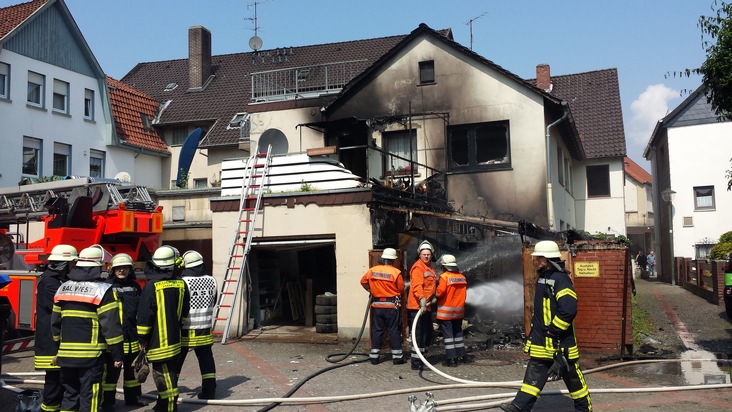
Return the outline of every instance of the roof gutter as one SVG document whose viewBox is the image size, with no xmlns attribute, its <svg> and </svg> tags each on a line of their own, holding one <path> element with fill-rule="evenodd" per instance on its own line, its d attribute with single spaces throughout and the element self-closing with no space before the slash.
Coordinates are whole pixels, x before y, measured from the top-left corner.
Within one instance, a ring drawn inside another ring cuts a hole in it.
<svg viewBox="0 0 732 412">
<path fill-rule="evenodd" d="M 550 133 L 550 129 L 566 119 L 569 114 L 569 109 L 566 101 L 562 101 L 561 104 L 564 109 L 563 116 L 553 122 L 546 127 L 546 177 L 547 199 L 547 210 L 548 226 L 550 230 L 554 230 L 555 226 L 554 217 L 553 196 L 553 192 L 551 180 L 551 168 Z"/>
<path fill-rule="evenodd" d="M 159 157 L 163 158 L 172 156 L 168 153 L 159 152 L 147 149 L 134 145 L 128 143 L 124 141 L 122 141 L 119 143 L 121 147 L 132 150 L 137 152 L 135 158 L 141 154 Z"/>
</svg>

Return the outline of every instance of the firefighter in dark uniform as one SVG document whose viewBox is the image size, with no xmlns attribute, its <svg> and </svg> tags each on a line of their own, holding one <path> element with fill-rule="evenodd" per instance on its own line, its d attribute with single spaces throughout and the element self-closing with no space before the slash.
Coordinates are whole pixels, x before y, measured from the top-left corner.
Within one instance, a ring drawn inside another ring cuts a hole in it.
<svg viewBox="0 0 732 412">
<path fill-rule="evenodd" d="M 138 337 L 141 349 L 147 350 L 147 358 L 151 364 L 153 377 L 158 393 L 157 401 L 153 410 L 160 412 L 177 412 L 178 386 L 178 359 L 181 349 L 181 326 L 188 316 L 190 297 L 185 282 L 176 276 L 176 267 L 180 260 L 178 250 L 165 244 L 156 250 L 144 270 L 147 280 L 141 294 L 137 320 Z"/>
<path fill-rule="evenodd" d="M 45 370 L 45 377 L 41 407 L 41 411 L 60 411 L 63 394 L 63 387 L 61 381 L 60 366 L 52 364 L 57 353 L 57 344 L 53 339 L 51 331 L 51 315 L 53 310 L 54 298 L 57 291 L 61 284 L 67 280 L 67 275 L 77 258 L 77 251 L 75 247 L 64 244 L 59 244 L 53 248 L 48 258 L 49 262 L 47 268 L 42 274 L 37 284 L 36 296 L 35 347 L 34 366 L 36 370 Z"/>
<path fill-rule="evenodd" d="M 141 288 L 137 282 L 134 272 L 134 263 L 130 255 L 122 253 L 113 256 L 111 268 L 107 283 L 111 284 L 120 302 L 120 318 L 122 325 L 124 339 L 123 346 L 124 350 L 123 369 L 123 388 L 125 404 L 129 406 L 144 406 L 148 404 L 141 400 L 141 385 L 134 376 L 133 362 L 140 352 L 137 334 L 137 313 Z M 103 411 L 112 411 L 114 407 L 117 382 L 121 371 L 113 367 L 112 360 L 108 358 L 106 379 L 103 386 L 104 392 L 104 399 L 102 405 Z"/>
<path fill-rule="evenodd" d="M 512 412 L 531 411 L 548 379 L 563 379 L 571 397 L 576 411 L 592 411 L 592 406 L 589 391 L 579 365 L 579 353 L 575 336 L 573 321 L 577 313 L 577 298 L 569 273 L 565 268 L 558 246 L 554 241 L 540 241 L 536 245 L 532 254 L 538 274 L 534 300 L 534 311 L 531 321 L 531 329 L 524 350 L 530 356 L 522 386 L 512 402 L 500 405 L 502 410 Z"/>
<path fill-rule="evenodd" d="M 214 277 L 208 274 L 203 264 L 203 257 L 197 251 L 188 251 L 183 254 L 183 271 L 181 275 L 187 286 L 190 294 L 190 310 L 189 315 L 182 327 L 181 340 L 182 349 L 179 359 L 178 375 L 185 361 L 189 348 L 193 349 L 198 360 L 199 368 L 202 378 L 202 391 L 197 395 L 199 399 L 214 399 L 216 387 L 216 369 L 212 350 L 213 342 L 213 335 L 212 331 L 214 308 L 217 301 L 217 283 Z"/>
<path fill-rule="evenodd" d="M 396 250 L 392 248 L 385 248 L 381 256 L 381 263 L 369 269 L 362 277 L 360 283 L 372 295 L 373 299 L 371 306 L 372 327 L 371 332 L 371 349 L 369 357 L 372 364 L 376 366 L 379 362 L 382 335 L 386 332 L 389 336 L 391 348 L 392 360 L 394 364 L 405 364 L 402 348 L 400 321 L 400 298 L 404 290 L 404 283 L 400 269 L 392 266 L 397 257 Z"/>
<path fill-rule="evenodd" d="M 108 350 L 117 369 L 123 366 L 123 336 L 119 313 L 119 302 L 112 287 L 101 279 L 101 271 L 106 252 L 98 244 L 80 251 L 76 266 L 68 274 L 69 280 L 60 286 L 55 296 L 51 324 L 53 338 L 59 345 L 56 362 L 61 368 L 61 380 L 65 391 L 60 411 L 98 412 L 102 401 L 102 383 L 105 372 L 106 351 Z"/>
</svg>

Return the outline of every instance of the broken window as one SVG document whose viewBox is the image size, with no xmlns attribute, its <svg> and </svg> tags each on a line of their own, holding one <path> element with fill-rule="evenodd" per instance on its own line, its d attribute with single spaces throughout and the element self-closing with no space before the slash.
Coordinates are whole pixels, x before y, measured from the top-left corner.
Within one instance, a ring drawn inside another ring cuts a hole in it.
<svg viewBox="0 0 732 412">
<path fill-rule="evenodd" d="M 435 83 L 434 60 L 426 61 L 419 62 L 419 68 L 420 84 L 428 84 Z"/>
<path fill-rule="evenodd" d="M 510 168 L 510 138 L 508 121 L 452 126 L 448 127 L 450 158 L 449 169 L 453 171 L 468 170 L 506 169 Z"/>
<path fill-rule="evenodd" d="M 383 132 L 383 138 L 384 150 L 390 154 L 385 156 L 385 166 L 384 164 L 385 175 L 412 175 L 410 160 L 417 163 L 417 153 L 416 134 L 414 130 L 404 130 L 402 131 Z"/>
<path fill-rule="evenodd" d="M 610 186 L 609 165 L 596 165 L 592 166 L 587 166 L 586 170 L 587 176 L 587 197 L 607 197 L 611 195 Z"/>
</svg>

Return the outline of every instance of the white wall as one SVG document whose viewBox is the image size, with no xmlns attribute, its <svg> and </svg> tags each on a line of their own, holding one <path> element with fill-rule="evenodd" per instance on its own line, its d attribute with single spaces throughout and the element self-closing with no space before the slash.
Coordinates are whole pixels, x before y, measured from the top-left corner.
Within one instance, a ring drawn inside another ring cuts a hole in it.
<svg viewBox="0 0 732 412">
<path fill-rule="evenodd" d="M 585 230 L 591 234 L 602 233 L 626 236 L 625 220 L 624 167 L 623 158 L 607 159 L 591 160 L 582 162 L 575 166 L 576 183 L 574 187 L 575 198 L 577 199 L 577 219 L 578 229 Z M 610 181 L 610 197 L 587 198 L 587 187 L 586 166 L 595 165 L 609 165 Z"/>
</svg>

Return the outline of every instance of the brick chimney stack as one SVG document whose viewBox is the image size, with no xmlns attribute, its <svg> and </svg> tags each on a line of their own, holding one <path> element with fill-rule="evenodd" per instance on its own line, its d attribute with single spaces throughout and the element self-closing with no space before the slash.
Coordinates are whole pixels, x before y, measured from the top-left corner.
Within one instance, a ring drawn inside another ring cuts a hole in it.
<svg viewBox="0 0 732 412">
<path fill-rule="evenodd" d="M 552 88 L 552 85 L 550 73 L 550 66 L 547 64 L 540 64 L 536 66 L 536 87 L 541 89 L 547 92 L 551 92 Z"/>
<path fill-rule="evenodd" d="M 211 34 L 209 30 L 202 26 L 193 26 L 189 28 L 189 88 L 202 88 L 211 74 L 212 59 L 211 44 Z"/>
</svg>

